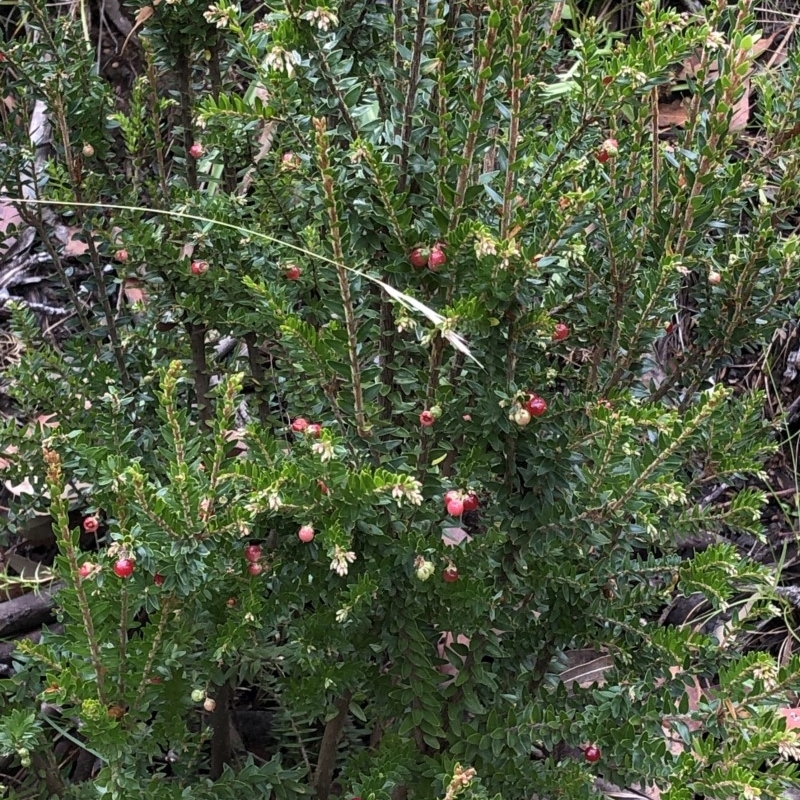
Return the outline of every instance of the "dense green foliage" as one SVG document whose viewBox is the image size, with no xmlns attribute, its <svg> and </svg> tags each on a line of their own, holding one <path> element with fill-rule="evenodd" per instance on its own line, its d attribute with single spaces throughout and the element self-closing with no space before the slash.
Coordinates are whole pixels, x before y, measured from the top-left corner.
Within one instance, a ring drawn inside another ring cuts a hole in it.
<svg viewBox="0 0 800 800">
<path fill-rule="evenodd" d="M 797 777 L 795 736 L 772 711 L 800 687 L 800 658 L 742 652 L 739 633 L 782 612 L 771 572 L 722 544 L 681 562 L 677 544 L 696 531 L 760 533 L 761 494 L 742 485 L 776 445 L 758 394 L 736 396 L 713 379 L 727 358 L 769 342 L 788 316 L 800 269 L 794 219 L 800 163 L 791 138 L 772 137 L 768 152 L 741 148 L 730 124 L 748 81 L 758 83 L 763 127 L 769 135 L 800 122 L 798 65 L 751 76 L 756 33 L 746 1 L 693 18 L 641 4 L 641 29 L 626 42 L 588 23 L 577 33 L 552 2 L 347 2 L 322 8 L 296 0 L 241 10 L 225 1 L 167 0 L 140 14 L 141 73 L 119 111 L 77 20 L 25 5 L 28 36 L 2 46 L 0 77 L 17 106 L 1 109 L 0 173 L 9 195 L 38 197 L 20 209 L 40 234 L 75 308 L 68 338 L 44 342 L 30 310 L 17 305 L 12 325 L 27 348 L 9 383 L 24 415 L 54 414 L 58 428 L 5 426 L 3 442 L 19 448 L 8 475 L 50 490 L 12 510 L 10 525 L 78 484 L 82 515 L 98 514 L 110 547 L 88 555 L 66 499 L 53 500 L 64 633 L 27 647 L 19 673 L 4 685 L 0 749 L 34 766 L 44 796 L 146 798 L 266 797 L 467 798 L 593 797 L 597 776 L 620 786 L 657 784 L 668 799 L 776 796 Z M 229 753 L 228 705 L 235 687 L 273 715 L 265 755 Z M 73 784 L 48 750 L 54 729 L 78 739 L 103 765 L 92 783 Z M 40 95 L 52 116 L 55 153 L 32 183 L 27 121 Z M 687 124 L 661 137 L 658 101 L 692 55 L 697 65 L 685 81 Z M 709 613 L 680 627 L 658 622 L 674 595 L 705 594 Z M 86 252 L 65 259 L 52 232 L 53 211 L 79 228 Z M 481 507 L 454 520 L 441 499 L 447 490 L 475 491 Z M 435 271 L 410 265 L 411 249 L 439 243 L 446 261 Z M 601 669 L 576 673 L 576 655 L 594 647 Z M 702 501 L 723 481 L 735 488 L 725 506 Z M 243 548 L 260 544 L 262 574 L 251 575 Z M 546 400 L 546 412 L 531 419 L 522 410 L 532 392 Z M 290 429 L 298 416 L 323 425 L 320 437 Z M 131 285 L 145 293 L 134 307 L 116 300 Z M 120 558 L 135 560 L 130 578 L 113 573 Z M 316 530 L 312 543 L 297 541 L 306 523 Z M 437 644 L 445 631 L 459 638 L 447 650 Z M 589 743 L 601 747 L 598 761 L 583 758 Z M 472 535 L 453 545 L 452 528 Z"/>
</svg>

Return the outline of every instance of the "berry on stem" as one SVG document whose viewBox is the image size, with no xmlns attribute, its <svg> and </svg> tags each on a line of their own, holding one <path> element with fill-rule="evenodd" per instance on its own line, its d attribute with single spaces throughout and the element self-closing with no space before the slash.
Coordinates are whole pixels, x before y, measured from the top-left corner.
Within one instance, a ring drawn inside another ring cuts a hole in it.
<svg viewBox="0 0 800 800">
<path fill-rule="evenodd" d="M 456 582 L 458 580 L 459 576 L 458 570 L 456 566 L 451 564 L 444 568 L 442 573 L 442 577 L 445 582 L 452 583 Z"/>
<path fill-rule="evenodd" d="M 460 517 L 463 513 L 465 509 L 465 505 L 462 499 L 458 498 L 454 498 L 446 503 L 446 508 L 449 515 L 455 517 Z"/>
<path fill-rule="evenodd" d="M 128 578 L 134 573 L 135 563 L 131 558 L 120 558 L 114 563 L 113 570 L 116 575 L 121 578 Z"/>
<path fill-rule="evenodd" d="M 300 279 L 302 272 L 301 268 L 295 264 L 290 264 L 292 265 L 287 266 L 284 273 L 284 277 L 288 280 L 292 281 L 296 281 Z"/>
<path fill-rule="evenodd" d="M 260 546 L 256 544 L 252 544 L 245 547 L 244 552 L 245 559 L 250 563 L 254 563 L 258 562 L 262 554 L 262 550 Z"/>
<path fill-rule="evenodd" d="M 546 413 L 548 406 L 545 400 L 541 397 L 534 393 L 530 395 L 527 404 L 527 409 L 531 416 L 535 417 L 539 417 Z"/>
<path fill-rule="evenodd" d="M 416 268 L 423 268 L 428 266 L 431 251 L 429 248 L 422 246 L 417 246 L 412 249 L 409 255 L 409 260 L 412 266 Z"/>
<path fill-rule="evenodd" d="M 601 752 L 599 748 L 595 745 L 589 745 L 584 751 L 584 755 L 586 760 L 591 763 L 594 763 L 600 760 L 601 756 Z"/>
<path fill-rule="evenodd" d="M 308 429 L 309 425 L 308 421 L 302 417 L 298 417 L 292 421 L 291 425 L 291 429 L 295 432 L 300 433 L 304 432 Z"/>
<path fill-rule="evenodd" d="M 601 145 L 595 155 L 598 162 L 603 163 L 607 162 L 611 158 L 615 157 L 619 152 L 617 139 L 612 138 L 607 138 Z"/>
<path fill-rule="evenodd" d="M 190 266 L 190 270 L 193 275 L 198 276 L 205 274 L 209 270 L 209 265 L 207 261 L 201 260 L 193 260 Z"/>
<path fill-rule="evenodd" d="M 517 406 L 511 413 L 510 418 L 513 422 L 521 427 L 527 426 L 531 420 L 531 414 L 527 409 L 521 406 Z"/>
<path fill-rule="evenodd" d="M 257 576 L 261 574 L 264 569 L 262 565 L 258 563 L 248 563 L 248 571 L 251 576 Z"/>
<path fill-rule="evenodd" d="M 556 323 L 552 336 L 552 340 L 557 342 L 562 341 L 569 337 L 570 333 L 569 327 L 564 323 Z"/>
<path fill-rule="evenodd" d="M 320 438 L 322 429 L 322 425 L 318 423 L 312 423 L 307 426 L 306 434 L 315 438 Z"/>
<path fill-rule="evenodd" d="M 298 533 L 298 537 L 301 542 L 305 543 L 309 543 L 314 539 L 315 535 L 314 528 L 310 525 L 304 525 L 300 527 Z"/>
<path fill-rule="evenodd" d="M 83 519 L 83 528 L 86 533 L 94 533 L 98 530 L 99 526 L 99 519 L 95 516 L 89 516 Z"/>
<path fill-rule="evenodd" d="M 437 243 L 431 249 L 427 264 L 429 270 L 433 271 L 437 271 L 439 268 L 447 263 L 447 257 L 442 245 Z"/>
<path fill-rule="evenodd" d="M 90 576 L 93 570 L 93 566 L 92 563 L 87 561 L 82 564 L 79 568 L 78 572 L 81 578 L 85 579 Z"/>
<path fill-rule="evenodd" d="M 159 573 L 156 573 L 153 578 L 154 584 L 158 586 L 162 586 L 163 585 L 165 580 L 164 576 Z"/>
<path fill-rule="evenodd" d="M 188 151 L 189 154 L 192 158 L 197 159 L 201 158 L 205 151 L 203 145 L 199 142 L 194 142 L 190 147 Z"/>
<path fill-rule="evenodd" d="M 123 263 L 127 261 L 129 257 L 128 251 L 125 249 L 118 249 L 114 254 L 114 258 L 118 263 Z"/>
<path fill-rule="evenodd" d="M 464 511 L 471 512 L 477 510 L 480 504 L 479 498 L 475 492 L 468 492 L 463 499 L 463 507 Z"/>
<path fill-rule="evenodd" d="M 419 418 L 420 424 L 424 427 L 429 427 L 433 425 L 435 421 L 435 417 L 433 413 L 429 410 L 425 410 L 420 413 Z"/>
</svg>

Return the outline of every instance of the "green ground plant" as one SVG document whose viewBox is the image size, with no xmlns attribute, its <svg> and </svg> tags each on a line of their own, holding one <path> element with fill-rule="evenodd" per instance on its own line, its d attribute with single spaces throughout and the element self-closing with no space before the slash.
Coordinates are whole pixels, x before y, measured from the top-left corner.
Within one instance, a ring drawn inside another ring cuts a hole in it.
<svg viewBox="0 0 800 800">
<path fill-rule="evenodd" d="M 678 545 L 695 532 L 762 534 L 763 495 L 745 484 L 775 448 L 777 426 L 764 420 L 762 395 L 735 392 L 715 381 L 719 368 L 745 348 L 766 344 L 791 315 L 800 272 L 796 220 L 800 73 L 793 57 L 775 73 L 752 74 L 758 33 L 747 1 L 690 16 L 640 3 L 638 30 L 624 41 L 589 21 L 571 31 L 556 2 L 376 2 L 230 4 L 175 0 L 130 6 L 141 69 L 122 105 L 116 104 L 79 14 L 54 16 L 39 0 L 22 3 L 21 34 L 0 46 L 1 107 L 0 183 L 38 234 L 71 305 L 67 336 L 44 338 L 31 309 L 16 303 L 10 320 L 25 353 L 6 379 L 23 420 L 51 413 L 58 427 L 5 424 L 1 443 L 17 448 L 6 474 L 41 488 L 9 513 L 10 532 L 33 510 L 51 508 L 58 545 L 59 613 L 65 631 L 21 647 L 17 674 L 2 683 L 0 749 L 24 768 L 10 796 L 143 798 L 297 798 L 591 798 L 606 785 L 658 787 L 664 799 L 777 797 L 797 780 L 797 737 L 776 713 L 800 688 L 800 658 L 743 651 L 742 633 L 783 612 L 774 572 L 723 543 L 682 561 Z M 270 734 L 249 754 L 232 738 L 243 698 L 270 713 Z M 737 104 L 756 85 L 765 147 L 747 149 L 731 125 Z M 660 101 L 690 57 L 685 126 L 666 132 L 659 124 Z M 659 618 L 676 595 L 703 595 L 713 610 L 703 621 L 667 626 Z M 97 759 L 92 781 L 76 782 L 51 745 L 60 736 Z M 30 118 L 38 98 L 51 118 L 53 154 L 41 165 L 30 146 Z M 108 546 L 90 552 L 65 496 L 77 485 L 87 531 L 98 527 Z M 53 228 L 65 219 L 84 252 L 65 257 Z M 704 500 L 724 481 L 734 489 L 723 505 Z M 576 652 L 603 664 L 597 674 L 576 669 Z M 136 305 L 117 301 L 133 285 L 142 292 Z"/>
</svg>

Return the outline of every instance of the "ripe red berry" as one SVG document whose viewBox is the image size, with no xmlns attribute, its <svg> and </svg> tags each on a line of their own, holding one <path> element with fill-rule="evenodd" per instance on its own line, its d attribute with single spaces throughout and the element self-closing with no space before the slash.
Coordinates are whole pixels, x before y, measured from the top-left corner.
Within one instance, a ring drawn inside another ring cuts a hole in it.
<svg viewBox="0 0 800 800">
<path fill-rule="evenodd" d="M 435 417 L 430 410 L 425 410 L 420 413 L 419 418 L 420 424 L 424 427 L 429 427 L 433 425 L 435 421 Z"/>
<path fill-rule="evenodd" d="M 453 583 L 457 581 L 459 577 L 458 569 L 453 565 L 449 565 L 444 569 L 442 573 L 442 577 L 444 581 L 449 583 Z"/>
<path fill-rule="evenodd" d="M 312 423 L 308 425 L 306 431 L 307 435 L 317 438 L 321 437 L 322 425 L 318 423 Z"/>
<path fill-rule="evenodd" d="M 248 566 L 248 570 L 249 574 L 253 576 L 257 576 L 262 573 L 264 568 L 261 564 L 257 563 L 250 563 Z"/>
<path fill-rule="evenodd" d="M 552 336 L 552 340 L 557 342 L 562 341 L 569 337 L 570 333 L 569 327 L 564 323 L 556 323 Z"/>
<path fill-rule="evenodd" d="M 90 533 L 94 533 L 98 530 L 99 526 L 99 519 L 95 516 L 89 516 L 83 519 L 83 528 L 85 532 Z"/>
<path fill-rule="evenodd" d="M 596 159 L 601 163 L 605 163 L 611 158 L 616 156 L 619 153 L 617 140 L 613 138 L 608 138 L 603 142 L 598 150 L 595 154 Z"/>
<path fill-rule="evenodd" d="M 205 274 L 209 270 L 209 265 L 207 261 L 201 260 L 193 260 L 190 266 L 190 270 L 193 275 L 198 276 Z"/>
<path fill-rule="evenodd" d="M 322 479 L 317 479 L 317 484 L 320 490 L 323 495 L 328 495 L 329 491 L 328 487 Z"/>
<path fill-rule="evenodd" d="M 464 511 L 471 512 L 477 510 L 480 504 L 478 496 L 473 492 L 469 492 L 463 499 L 463 507 Z"/>
<path fill-rule="evenodd" d="M 157 572 L 154 576 L 153 580 L 155 585 L 160 586 L 164 585 L 164 580 L 165 580 L 164 576 Z"/>
<path fill-rule="evenodd" d="M 118 249 L 114 254 L 114 258 L 117 262 L 123 263 L 127 261 L 129 257 L 128 251 L 125 249 Z"/>
<path fill-rule="evenodd" d="M 547 410 L 548 406 L 545 400 L 536 394 L 531 394 L 531 395 L 527 403 L 527 409 L 532 416 L 539 417 L 543 415 Z"/>
<path fill-rule="evenodd" d="M 189 148 L 188 152 L 191 157 L 195 159 L 199 159 L 203 155 L 205 151 L 203 145 L 198 142 L 194 142 Z"/>
<path fill-rule="evenodd" d="M 420 246 L 413 248 L 409 255 L 409 260 L 412 266 L 416 268 L 423 268 L 428 265 L 431 250 L 426 247 Z"/>
<path fill-rule="evenodd" d="M 427 266 L 432 271 L 436 271 L 448 261 L 442 245 L 436 244 L 431 250 L 428 260 Z"/>
<path fill-rule="evenodd" d="M 594 763 L 600 760 L 601 756 L 601 752 L 599 748 L 594 745 L 589 745 L 584 751 L 584 755 L 587 761 L 591 763 Z"/>
<path fill-rule="evenodd" d="M 309 425 L 308 421 L 302 417 L 298 417 L 292 421 L 291 425 L 291 429 L 295 432 L 301 433 L 306 431 L 308 429 Z"/>
<path fill-rule="evenodd" d="M 304 525 L 300 527 L 298 533 L 298 537 L 301 542 L 305 543 L 309 543 L 314 539 L 315 535 L 314 528 L 310 525 Z"/>
<path fill-rule="evenodd" d="M 258 562 L 261 557 L 262 553 L 262 548 L 258 545 L 249 545 L 245 548 L 244 553 L 245 559 L 249 562 L 253 563 Z"/>
<path fill-rule="evenodd" d="M 300 267 L 294 264 L 292 264 L 285 269 L 284 276 L 287 280 L 294 281 L 299 280 L 302 274 L 302 271 Z"/>
<path fill-rule="evenodd" d="M 465 508 L 463 500 L 455 498 L 447 502 L 446 508 L 449 515 L 455 517 L 459 517 L 464 513 Z"/>
<path fill-rule="evenodd" d="M 135 563 L 131 558 L 120 558 L 114 563 L 113 570 L 116 575 L 121 578 L 128 578 L 134 573 Z"/>
<path fill-rule="evenodd" d="M 84 562 L 79 568 L 78 572 L 81 578 L 87 578 L 92 573 L 93 565 L 89 562 Z"/>
</svg>

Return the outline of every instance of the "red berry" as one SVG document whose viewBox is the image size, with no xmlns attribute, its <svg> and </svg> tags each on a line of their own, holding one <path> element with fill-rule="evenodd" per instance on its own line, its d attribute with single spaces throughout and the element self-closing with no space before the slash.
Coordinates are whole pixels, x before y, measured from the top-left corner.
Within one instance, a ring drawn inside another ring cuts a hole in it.
<svg viewBox="0 0 800 800">
<path fill-rule="evenodd" d="M 450 565 L 444 569 L 442 573 L 442 577 L 444 581 L 449 583 L 453 583 L 457 581 L 459 577 L 458 569 L 454 565 Z"/>
<path fill-rule="evenodd" d="M 299 280 L 302 274 L 302 271 L 298 265 L 292 264 L 285 269 L 284 276 L 287 280 L 294 281 Z"/>
<path fill-rule="evenodd" d="M 118 249 L 114 254 L 114 258 L 117 262 L 123 263 L 127 261 L 129 257 L 128 251 L 125 249 Z"/>
<path fill-rule="evenodd" d="M 423 268 L 428 265 L 431 252 L 430 248 L 419 246 L 414 248 L 409 255 L 409 260 L 412 266 L 416 268 Z"/>
<path fill-rule="evenodd" d="M 317 438 L 321 437 L 322 425 L 318 423 L 312 423 L 308 425 L 306 431 L 307 435 Z"/>
<path fill-rule="evenodd" d="M 447 511 L 450 516 L 456 517 L 460 517 L 465 509 L 464 502 L 460 499 L 451 499 L 446 506 Z"/>
<path fill-rule="evenodd" d="M 546 412 L 548 407 L 546 401 L 536 394 L 532 394 L 527 403 L 527 409 L 532 416 L 536 417 L 540 417 Z"/>
<path fill-rule="evenodd" d="M 463 507 L 464 511 L 471 512 L 477 510 L 480 504 L 478 496 L 473 492 L 469 492 L 463 499 Z"/>
<path fill-rule="evenodd" d="M 226 602 L 226 604 L 229 608 L 233 608 L 237 605 L 237 601 L 235 597 L 229 597 Z"/>
<path fill-rule="evenodd" d="M 162 586 L 163 585 L 165 580 L 164 576 L 159 573 L 156 573 L 153 578 L 154 584 L 158 586 Z"/>
<path fill-rule="evenodd" d="M 94 533 L 98 530 L 99 526 L 99 519 L 95 516 L 90 516 L 83 519 L 83 528 L 85 532 L 90 533 Z"/>
<path fill-rule="evenodd" d="M 317 484 L 320 490 L 323 495 L 327 495 L 329 494 L 329 490 L 325 482 L 318 478 L 317 483 Z"/>
<path fill-rule="evenodd" d="M 599 761 L 601 757 L 601 752 L 599 748 L 594 745 L 589 745 L 584 751 L 584 756 L 588 762 L 593 763 Z"/>
<path fill-rule="evenodd" d="M 309 425 L 308 421 L 304 417 L 299 417 L 292 421 L 291 425 L 291 429 L 295 432 L 299 433 L 304 432 L 308 429 Z"/>
<path fill-rule="evenodd" d="M 134 573 L 135 562 L 129 558 L 120 558 L 114 563 L 113 570 L 116 575 L 121 578 L 128 578 Z"/>
<path fill-rule="evenodd" d="M 607 138 L 601 145 L 599 149 L 595 154 L 596 159 L 601 163 L 605 163 L 612 157 L 616 156 L 618 153 L 618 143 L 616 139 L 612 138 Z"/>
<path fill-rule="evenodd" d="M 92 572 L 93 566 L 91 562 L 84 562 L 79 568 L 78 572 L 81 578 L 87 578 Z"/>
<path fill-rule="evenodd" d="M 442 245 L 436 244 L 431 250 L 428 260 L 427 266 L 432 271 L 436 271 L 448 261 Z"/>
<path fill-rule="evenodd" d="M 435 421 L 435 417 L 430 410 L 425 410 L 419 414 L 419 418 L 420 424 L 424 427 L 429 427 L 433 425 Z"/>
<path fill-rule="evenodd" d="M 249 562 L 253 563 L 258 562 L 261 557 L 262 553 L 261 547 L 258 545 L 249 545 L 245 548 L 244 553 L 245 559 Z"/>
<path fill-rule="evenodd" d="M 190 147 L 188 152 L 191 157 L 195 159 L 199 159 L 205 153 L 204 148 L 202 144 L 198 142 L 194 142 Z"/>
<path fill-rule="evenodd" d="M 557 323 L 554 329 L 552 336 L 553 341 L 557 341 L 556 342 L 565 340 L 570 334 L 570 329 L 566 324 L 562 323 Z"/>
<path fill-rule="evenodd" d="M 300 527 L 298 533 L 298 537 L 301 542 L 306 543 L 310 543 L 314 539 L 315 535 L 315 531 L 311 525 L 304 525 Z"/>
<path fill-rule="evenodd" d="M 264 568 L 261 564 L 257 563 L 250 563 L 248 566 L 248 570 L 249 574 L 253 576 L 257 576 L 262 573 Z"/>
<path fill-rule="evenodd" d="M 208 270 L 209 266 L 208 262 L 203 260 L 195 260 L 191 262 L 190 270 L 193 275 L 198 276 L 205 274 Z"/>
</svg>

